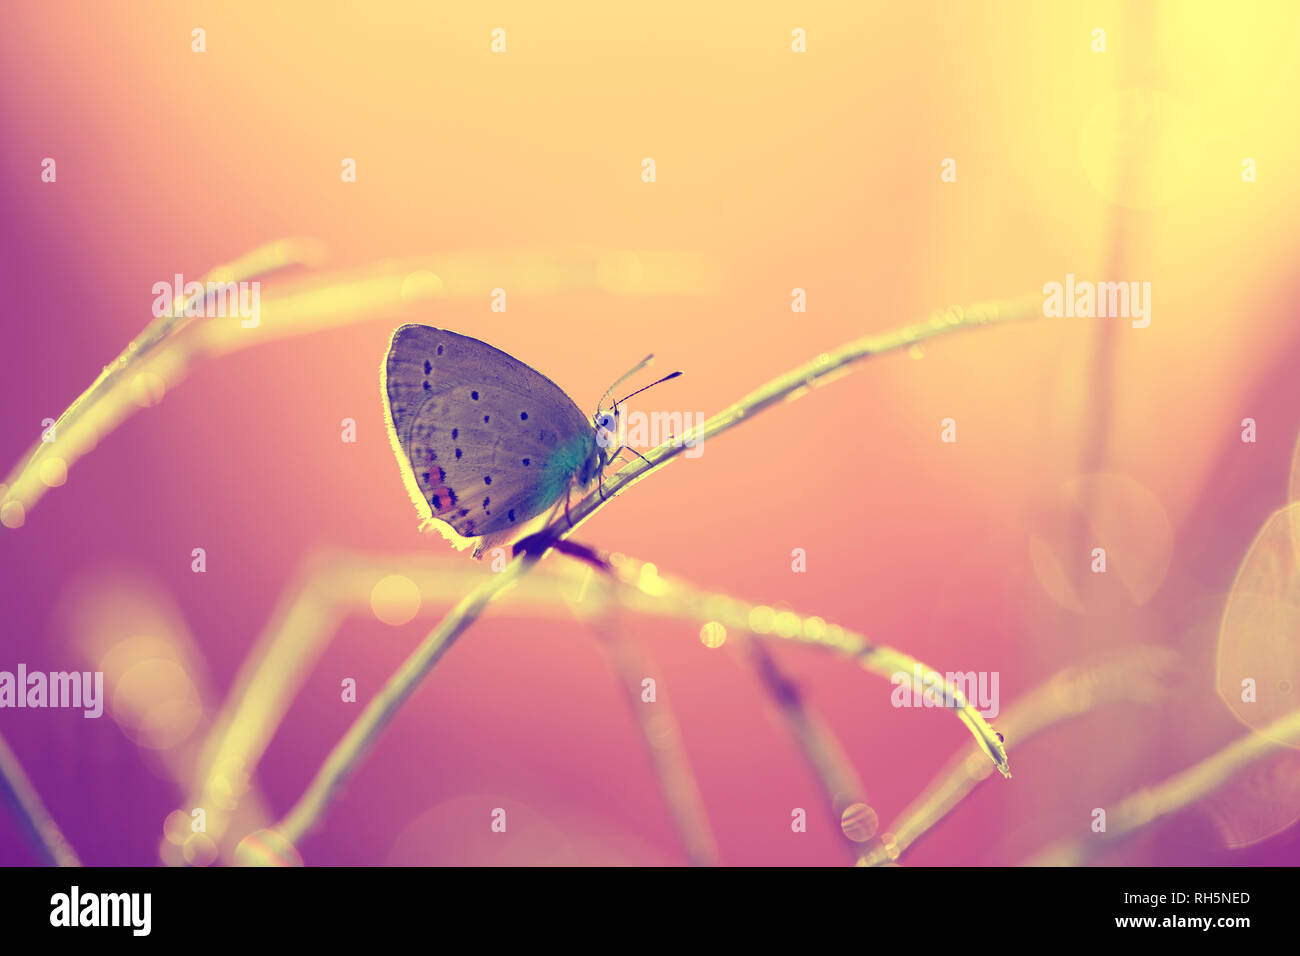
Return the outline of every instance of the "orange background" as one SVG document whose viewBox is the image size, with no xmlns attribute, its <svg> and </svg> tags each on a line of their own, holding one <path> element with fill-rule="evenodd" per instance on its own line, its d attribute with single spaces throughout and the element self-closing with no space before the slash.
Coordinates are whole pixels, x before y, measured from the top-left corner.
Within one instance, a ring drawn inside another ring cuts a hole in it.
<svg viewBox="0 0 1300 956">
<path fill-rule="evenodd" d="M 1117 706 L 1010 750 L 1015 778 L 990 781 L 906 859 L 916 863 L 1012 863 L 1088 823 L 1088 812 L 1192 763 L 1242 731 L 1214 693 L 1214 631 L 1236 567 L 1260 524 L 1281 503 L 1300 416 L 1293 375 L 1296 296 L 1298 10 L 1293 4 L 490 4 L 45 4 L 9 7 L 0 47 L 6 344 L 0 356 L 0 449 L 16 457 L 148 320 L 153 282 L 202 272 L 278 236 L 318 237 L 339 267 L 417 255 L 505 256 L 586 248 L 668 251 L 707 265 L 713 280 L 689 293 L 617 296 L 595 289 L 511 294 L 505 314 L 490 311 L 490 290 L 234 353 L 201 366 L 159 405 L 130 418 L 0 543 L 7 613 L 0 667 L 67 668 L 72 650 L 55 610 L 67 584 L 102 566 L 140 568 L 172 592 L 223 691 L 300 563 L 318 545 L 387 550 L 446 547 L 419 534 L 384 433 L 377 372 L 392 327 L 413 319 L 479 337 L 542 370 L 588 410 L 612 380 L 648 351 L 686 375 L 639 398 L 641 410 L 714 411 L 795 364 L 867 332 L 883 332 L 950 304 L 1031 293 L 1065 277 L 1152 282 L 1151 328 L 1108 319 L 1048 319 L 929 343 L 920 358 L 894 354 L 725 435 L 638 486 L 581 530 L 582 541 L 640 557 L 702 586 L 827 617 L 948 670 L 1000 671 L 1003 707 L 1064 665 L 1129 643 L 1165 644 L 1182 654 L 1188 677 L 1164 707 Z M 302 852 L 309 863 L 683 861 L 633 722 L 586 627 L 488 619 L 476 624 L 425 682 Z M 684 626 L 629 624 L 662 668 L 725 863 L 843 863 L 838 826 L 751 676 Z M 87 863 L 150 863 L 176 794 L 107 720 L 5 712 L 0 727 Z M 891 709 L 888 683 L 814 650 L 782 647 L 777 654 L 841 738 L 883 821 L 891 819 L 969 737 L 949 714 Z M 373 691 L 432 625 L 429 616 L 395 629 L 371 620 L 347 623 L 313 673 L 259 771 L 270 807 L 285 811 L 357 711 L 336 699 L 340 673 Z M 1250 851 L 1234 851 L 1196 810 L 1106 858 L 1115 863 L 1268 862 L 1294 858 L 1294 829 Z M 1070 481 L 1099 472 L 1113 576 L 1084 581 L 1089 549 L 1072 550 Z M 503 850 L 464 822 L 497 805 L 538 823 Z M 1030 556 L 1037 538 L 1079 593 L 1062 598 Z M 0 818 L 0 859 L 27 860 L 17 829 Z M 1300 815 L 1300 790 L 1275 781 L 1268 806 Z M 793 806 L 813 812 L 808 835 L 789 832 Z M 357 445 L 338 441 L 341 418 L 358 421 Z M 1245 416 L 1259 421 L 1258 444 L 1238 441 Z M 195 546 L 209 552 L 207 575 L 188 570 Z M 357 159 L 357 183 L 340 182 L 341 158 Z M 807 549 L 808 573 L 791 573 L 791 549 Z M 944 417 L 958 421 L 957 444 L 939 442 Z M 58 160 L 57 184 L 39 181 L 45 156 Z M 507 29 L 507 53 L 490 52 L 492 28 Z M 807 54 L 791 53 L 792 28 L 807 30 Z M 808 313 L 791 313 L 793 288 L 807 289 Z M 1258 183 L 1241 181 L 1242 158 L 1258 161 Z M 193 27 L 206 29 L 207 53 L 190 52 Z M 641 182 L 641 158 L 656 159 L 657 182 Z M 1107 52 L 1091 51 L 1093 27 L 1107 29 Z M 940 182 L 945 157 L 957 159 L 957 182 Z"/>
</svg>

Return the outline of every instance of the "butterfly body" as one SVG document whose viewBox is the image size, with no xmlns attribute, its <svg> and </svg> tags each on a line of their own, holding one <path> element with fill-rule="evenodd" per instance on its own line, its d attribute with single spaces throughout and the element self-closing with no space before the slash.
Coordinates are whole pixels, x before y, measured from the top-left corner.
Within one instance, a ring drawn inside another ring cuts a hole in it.
<svg viewBox="0 0 1300 956">
<path fill-rule="evenodd" d="M 477 539 L 476 556 L 496 542 L 513 536 L 530 520 L 557 506 L 575 487 L 583 492 L 597 480 L 609 458 L 599 430 L 553 381 L 510 355 L 467 335 L 420 325 L 404 325 L 394 332 L 381 374 L 390 435 L 410 496 L 427 519 L 446 523 L 440 530 L 460 548 Z"/>
</svg>

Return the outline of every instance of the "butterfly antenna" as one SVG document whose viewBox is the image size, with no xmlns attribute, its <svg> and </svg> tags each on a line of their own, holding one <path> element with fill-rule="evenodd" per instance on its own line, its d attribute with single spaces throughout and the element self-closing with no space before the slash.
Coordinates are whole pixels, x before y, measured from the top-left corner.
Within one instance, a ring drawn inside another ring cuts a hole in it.
<svg viewBox="0 0 1300 956">
<path fill-rule="evenodd" d="M 613 404 L 616 409 L 630 398 L 657 385 L 682 375 L 682 371 L 678 370 L 629 394 L 625 398 Z"/>
<path fill-rule="evenodd" d="M 616 388 L 633 375 L 651 363 L 654 357 L 651 353 L 635 366 L 616 380 L 607 390 L 602 397 L 597 407 L 597 413 L 598 415 L 609 395 L 613 393 Z"/>
</svg>

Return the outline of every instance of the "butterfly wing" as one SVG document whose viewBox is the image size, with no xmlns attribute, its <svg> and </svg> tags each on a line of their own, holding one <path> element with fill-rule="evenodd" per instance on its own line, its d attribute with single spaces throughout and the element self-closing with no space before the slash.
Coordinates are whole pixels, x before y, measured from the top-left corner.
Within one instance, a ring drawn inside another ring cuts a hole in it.
<svg viewBox="0 0 1300 956">
<path fill-rule="evenodd" d="M 509 531 L 555 504 L 596 444 L 593 429 L 576 405 L 553 381 L 498 349 L 470 337 L 426 326 L 406 325 L 395 331 L 384 366 L 384 389 L 391 437 L 413 500 L 427 506 L 427 517 L 445 521 L 457 534 L 451 540 L 465 548 L 469 538 Z"/>
<path fill-rule="evenodd" d="M 539 408 L 535 396 L 518 394 L 501 386 L 462 385 L 434 394 L 414 413 L 407 452 L 421 491 L 434 517 L 447 521 L 461 535 L 469 537 L 498 532 L 523 523 L 550 507 L 564 492 L 594 441 L 594 433 L 588 425 L 575 435 L 563 435 Z"/>
</svg>

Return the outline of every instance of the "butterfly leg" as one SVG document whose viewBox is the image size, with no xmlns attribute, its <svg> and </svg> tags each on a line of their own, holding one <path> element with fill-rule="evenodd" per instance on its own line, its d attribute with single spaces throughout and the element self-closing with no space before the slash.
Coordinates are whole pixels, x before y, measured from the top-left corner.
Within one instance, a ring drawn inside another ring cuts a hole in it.
<svg viewBox="0 0 1300 956">
<path fill-rule="evenodd" d="M 630 451 L 638 457 L 648 465 L 653 464 L 644 455 L 627 445 L 621 445 L 611 457 L 612 459 L 614 457 L 624 450 Z"/>
<path fill-rule="evenodd" d="M 565 503 L 565 516 L 570 529 L 572 529 L 573 525 L 569 512 L 570 502 L 570 497 L 572 485 L 566 486 Z"/>
<path fill-rule="evenodd" d="M 606 496 L 603 490 L 603 482 L 604 470 L 603 468 L 599 471 L 598 480 L 598 491 L 602 501 L 606 500 Z M 627 446 L 621 446 L 609 458 L 610 462 Z"/>
</svg>

